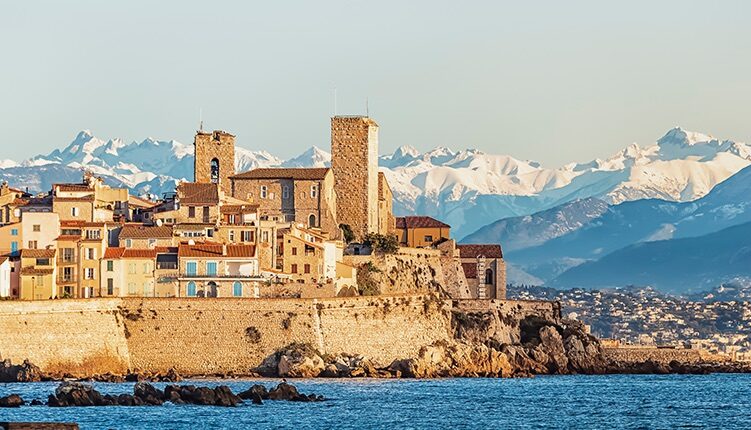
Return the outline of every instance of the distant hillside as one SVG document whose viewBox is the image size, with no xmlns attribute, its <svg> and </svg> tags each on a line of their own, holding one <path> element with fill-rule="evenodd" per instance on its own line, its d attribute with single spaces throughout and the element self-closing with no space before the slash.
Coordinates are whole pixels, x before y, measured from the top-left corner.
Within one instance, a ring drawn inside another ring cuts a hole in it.
<svg viewBox="0 0 751 430">
<path fill-rule="evenodd" d="M 572 202 L 533 215 L 508 219 L 497 222 L 468 237 L 467 241 L 501 241 L 505 246 L 507 260 L 516 265 L 519 269 L 544 280 L 550 280 L 569 268 L 590 260 L 595 260 L 621 248 L 638 243 L 666 239 L 699 236 L 751 221 L 751 167 L 747 167 L 718 185 L 706 196 L 693 202 L 680 203 L 649 199 L 609 206 L 588 200 Z"/>
<path fill-rule="evenodd" d="M 751 277 L 751 222 L 721 230 L 721 231 L 697 237 L 665 240 L 632 245 L 607 255 L 596 261 L 588 262 L 570 269 L 546 284 L 555 287 L 602 287 L 631 285 L 652 286 L 664 291 L 682 294 L 706 290 L 727 281 L 740 277 Z"/>
</svg>

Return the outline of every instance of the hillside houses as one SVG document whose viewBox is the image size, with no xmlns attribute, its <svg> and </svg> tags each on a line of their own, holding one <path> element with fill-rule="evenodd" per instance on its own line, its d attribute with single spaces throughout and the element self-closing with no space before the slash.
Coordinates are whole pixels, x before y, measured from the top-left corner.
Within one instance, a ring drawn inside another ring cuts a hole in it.
<svg viewBox="0 0 751 430">
<path fill-rule="evenodd" d="M 153 202 L 130 194 L 126 188 L 111 187 L 87 171 L 79 183 L 55 183 L 47 193 L 32 196 L 3 184 L 0 197 L 0 296 L 26 300 L 109 297 L 150 297 L 249 298 L 278 295 L 336 296 L 342 291 L 357 291 L 357 272 L 367 255 L 347 259 L 348 242 L 360 245 L 355 248 L 369 251 L 369 238 L 399 236 L 402 247 L 436 249 L 436 245 L 450 239 L 450 227 L 432 218 L 415 216 L 395 219 L 391 212 L 393 196 L 385 177 L 377 171 L 378 126 L 370 117 L 332 117 L 332 168 L 261 168 L 239 173 L 234 171 L 234 135 L 223 131 L 198 131 L 194 143 L 196 149 L 194 182 L 180 182 L 174 191 Z M 456 262 L 483 264 L 477 281 L 470 282 L 476 298 L 501 298 L 505 289 L 496 286 L 506 278 L 496 276 L 504 267 L 484 258 L 500 259 L 500 246 L 494 254 L 465 256 L 460 247 L 445 251 L 447 259 Z M 485 274 L 485 264 L 493 273 L 492 279 Z"/>
</svg>

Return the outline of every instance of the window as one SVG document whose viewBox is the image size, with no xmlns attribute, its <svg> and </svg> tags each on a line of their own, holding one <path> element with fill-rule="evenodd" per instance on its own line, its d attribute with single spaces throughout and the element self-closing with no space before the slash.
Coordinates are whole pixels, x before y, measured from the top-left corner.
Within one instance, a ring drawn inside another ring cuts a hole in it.
<svg viewBox="0 0 751 430">
<path fill-rule="evenodd" d="M 38 245 L 37 241 L 30 241 L 29 240 L 27 249 L 37 249 L 37 245 Z"/>
<path fill-rule="evenodd" d="M 136 284 L 134 283 L 129 283 L 128 286 L 128 294 L 131 295 L 135 295 L 136 293 Z"/>
<path fill-rule="evenodd" d="M 291 272 L 295 274 L 296 274 L 298 270 L 297 269 L 297 264 L 291 264 Z"/>
<path fill-rule="evenodd" d="M 96 258 L 96 249 L 94 248 L 86 248 L 86 259 L 89 260 L 95 260 Z"/>
<path fill-rule="evenodd" d="M 304 272 L 305 274 L 309 274 L 311 272 L 311 268 L 310 264 L 305 264 L 304 267 Z"/>
<path fill-rule="evenodd" d="M 110 278 L 108 278 L 107 281 L 107 295 L 111 295 L 110 296 L 114 294 L 114 279 Z"/>
<path fill-rule="evenodd" d="M 90 280 L 94 279 L 94 269 L 92 268 L 85 268 L 85 279 Z"/>
<path fill-rule="evenodd" d="M 196 276 L 197 272 L 197 263 L 195 262 L 187 262 L 186 265 L 186 274 L 189 276 Z"/>
<path fill-rule="evenodd" d="M 195 297 L 196 295 L 196 286 L 195 282 L 192 281 L 187 284 L 187 296 L 190 297 Z"/>
<path fill-rule="evenodd" d="M 36 277 L 36 286 L 39 287 L 43 286 L 44 284 L 44 276 L 41 275 Z"/>
<path fill-rule="evenodd" d="M 230 242 L 234 242 L 235 238 L 235 234 L 234 230 L 230 230 L 229 233 L 229 240 Z"/>
<path fill-rule="evenodd" d="M 316 216 L 313 214 L 312 213 L 309 217 L 309 226 L 311 227 L 315 227 L 317 226 L 316 221 Z"/>
<path fill-rule="evenodd" d="M 191 207 L 193 206 L 189 207 L 188 208 L 188 217 L 191 218 L 195 218 L 195 207 Z"/>
<path fill-rule="evenodd" d="M 32 226 L 33 233 L 34 232 L 40 232 L 41 230 L 41 226 L 38 224 L 36 224 Z"/>
<path fill-rule="evenodd" d="M 282 189 L 282 193 L 283 199 L 289 199 L 290 194 L 289 191 L 289 186 L 285 185 L 284 185 Z"/>
<path fill-rule="evenodd" d="M 485 273 L 485 284 L 493 285 L 495 284 L 494 279 L 493 273 L 492 269 L 487 269 Z"/>
<path fill-rule="evenodd" d="M 101 238 L 101 234 L 100 230 L 86 230 L 86 238 L 89 239 L 93 239 L 97 240 Z"/>
<path fill-rule="evenodd" d="M 211 175 L 211 182 L 214 183 L 219 183 L 219 162 L 217 158 L 213 158 L 210 163 Z"/>
<path fill-rule="evenodd" d="M 425 235 L 424 238 L 424 242 L 431 243 L 433 242 L 433 238 L 432 235 Z"/>
<path fill-rule="evenodd" d="M 253 232 L 251 231 L 247 231 L 247 230 L 242 232 L 243 238 L 243 242 L 253 242 Z"/>
<path fill-rule="evenodd" d="M 312 185 L 310 189 L 310 197 L 313 198 L 317 198 L 318 192 L 318 186 L 316 185 Z"/>
<path fill-rule="evenodd" d="M 72 207 L 71 210 L 71 216 L 75 217 L 79 216 L 79 208 L 77 207 Z"/>
<path fill-rule="evenodd" d="M 148 282 L 144 282 L 143 287 L 143 295 L 144 297 L 148 297 L 152 296 L 151 293 L 150 283 Z"/>
<path fill-rule="evenodd" d="M 50 264 L 50 259 L 46 258 L 37 258 L 35 264 L 38 266 L 49 266 Z"/>
<path fill-rule="evenodd" d="M 14 241 L 12 242 L 11 243 L 11 253 L 15 253 L 18 252 L 18 242 Z"/>
<path fill-rule="evenodd" d="M 143 274 L 149 274 L 151 271 L 151 264 L 147 262 L 143 264 Z"/>
<path fill-rule="evenodd" d="M 297 249 L 296 247 L 292 247 L 291 250 L 291 255 L 296 256 L 297 254 Z"/>
<path fill-rule="evenodd" d="M 128 273 L 131 274 L 136 274 L 136 267 L 135 263 L 129 263 L 128 269 Z"/>
<path fill-rule="evenodd" d="M 73 282 L 73 268 L 71 267 L 64 267 L 63 269 L 63 273 L 62 278 L 63 276 L 63 282 Z"/>
<path fill-rule="evenodd" d="M 71 263 L 75 262 L 75 249 L 73 248 L 64 248 L 60 250 L 62 251 L 62 261 L 65 263 Z"/>
<path fill-rule="evenodd" d="M 108 260 L 106 263 L 106 268 L 107 272 L 113 272 L 114 270 L 114 261 Z"/>
<path fill-rule="evenodd" d="M 229 214 L 228 217 L 228 223 L 231 224 L 235 224 L 236 222 L 236 218 L 235 214 Z"/>
<path fill-rule="evenodd" d="M 269 232 L 267 231 L 263 231 L 262 234 L 262 241 L 265 243 L 269 241 Z"/>
<path fill-rule="evenodd" d="M 132 239 L 126 239 L 125 243 L 125 247 L 127 248 L 131 248 L 132 246 Z"/>
<path fill-rule="evenodd" d="M 263 185 L 260 188 L 260 198 L 262 199 L 266 199 L 268 196 L 268 190 L 267 186 Z"/>
<path fill-rule="evenodd" d="M 207 262 L 206 265 L 206 272 L 207 276 L 216 276 L 217 274 L 217 262 Z"/>
<path fill-rule="evenodd" d="M 18 229 L 11 229 L 11 236 L 18 236 Z"/>
<path fill-rule="evenodd" d="M 233 285 L 233 296 L 236 297 L 242 297 L 242 285 L 240 282 L 236 281 L 235 281 Z"/>
<path fill-rule="evenodd" d="M 214 235 L 214 230 L 211 228 L 207 229 L 206 230 L 206 237 L 213 237 Z"/>
</svg>

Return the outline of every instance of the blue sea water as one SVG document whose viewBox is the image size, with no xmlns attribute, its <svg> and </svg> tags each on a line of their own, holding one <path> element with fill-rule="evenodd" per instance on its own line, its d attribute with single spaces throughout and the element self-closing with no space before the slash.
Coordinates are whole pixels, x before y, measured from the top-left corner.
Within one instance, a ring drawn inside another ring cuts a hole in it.
<svg viewBox="0 0 751 430">
<path fill-rule="evenodd" d="M 45 406 L 26 406 L 16 409 L 0 409 L 0 421 L 56 421 L 77 422 L 82 429 L 213 429 L 272 428 L 318 429 L 344 428 L 359 429 L 434 429 L 515 428 L 526 429 L 549 428 L 591 429 L 627 428 L 632 429 L 671 429 L 675 428 L 738 429 L 751 428 L 751 375 L 716 374 L 712 375 L 618 375 L 596 376 L 550 376 L 525 379 L 354 380 L 330 380 L 322 379 L 292 381 L 303 393 L 323 394 L 328 400 L 319 403 L 267 402 L 263 405 L 246 404 L 236 408 L 178 405 L 143 407 L 52 408 Z M 57 383 L 32 383 L 28 384 L 0 384 L 0 396 L 16 393 L 28 401 L 35 399 L 44 400 L 56 388 Z M 226 383 L 237 393 L 259 382 L 271 387 L 278 380 L 201 380 L 182 382 L 211 386 Z M 95 388 L 107 394 L 132 393 L 133 383 L 112 384 L 97 383 Z"/>
</svg>

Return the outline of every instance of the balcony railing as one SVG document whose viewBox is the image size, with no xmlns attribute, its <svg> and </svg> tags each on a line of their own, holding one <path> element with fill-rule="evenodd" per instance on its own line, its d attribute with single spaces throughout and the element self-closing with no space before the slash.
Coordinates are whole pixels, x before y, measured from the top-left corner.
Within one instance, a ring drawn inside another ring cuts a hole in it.
<svg viewBox="0 0 751 430">
<path fill-rule="evenodd" d="M 228 274 L 219 273 L 215 274 L 207 274 L 185 273 L 180 273 L 178 277 L 185 279 L 208 279 L 215 278 L 219 279 L 224 278 L 252 278 L 259 277 L 256 275 L 246 275 L 238 273 Z"/>
<path fill-rule="evenodd" d="M 64 265 L 77 264 L 78 260 L 75 256 L 70 257 L 62 256 L 58 256 L 57 261 L 58 265 Z"/>
<path fill-rule="evenodd" d="M 76 274 L 70 275 L 62 275 L 62 274 L 58 276 L 57 281 L 58 284 L 70 284 L 77 283 L 78 278 Z"/>
<path fill-rule="evenodd" d="M 176 262 L 157 262 L 156 270 L 177 270 L 178 268 L 178 263 Z"/>
</svg>

